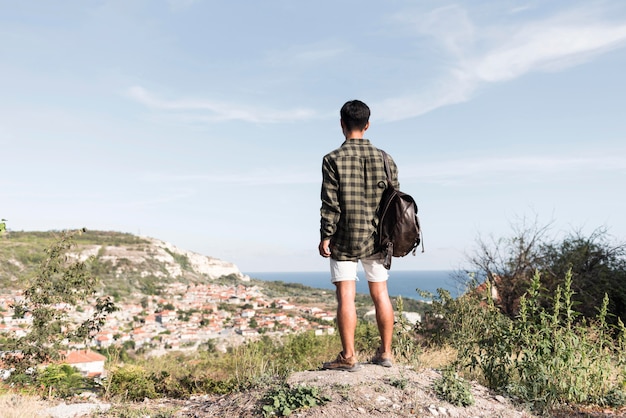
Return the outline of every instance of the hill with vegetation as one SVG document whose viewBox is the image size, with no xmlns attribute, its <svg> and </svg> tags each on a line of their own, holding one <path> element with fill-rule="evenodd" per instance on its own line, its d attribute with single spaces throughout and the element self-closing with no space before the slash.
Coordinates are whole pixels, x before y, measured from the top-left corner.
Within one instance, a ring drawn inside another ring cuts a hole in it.
<svg viewBox="0 0 626 418">
<path fill-rule="evenodd" d="M 153 238 L 137 236 L 126 233 L 107 231 L 93 231 L 87 230 L 75 236 L 75 246 L 69 255 L 83 261 L 89 260 L 90 272 L 101 280 L 107 294 L 122 297 L 134 292 L 154 295 L 163 285 L 174 282 L 193 283 L 205 283 L 226 276 L 242 280 L 246 278 L 233 263 L 181 249 L 169 243 Z M 41 262 L 46 256 L 46 251 L 61 233 L 55 231 L 41 232 L 22 232 L 10 231 L 0 238 L 0 286 L 6 289 L 20 287 L 23 280 L 32 276 Z"/>
<path fill-rule="evenodd" d="M 199 284 L 211 283 L 235 286 L 239 285 L 262 287 L 265 295 L 270 298 L 284 297 L 291 298 L 296 302 L 307 303 L 319 302 L 325 305 L 335 302 L 332 292 L 295 283 L 287 283 L 279 281 L 263 281 L 243 274 L 234 263 L 179 248 L 172 244 L 158 239 L 111 231 L 96 231 L 86 230 L 73 236 L 74 244 L 68 255 L 78 260 L 85 261 L 90 273 L 99 279 L 101 293 L 112 296 L 116 300 L 125 300 L 131 295 L 161 295 L 164 288 L 170 283 Z M 7 231 L 0 239 L 0 289 L 24 289 L 25 284 L 37 273 L 38 268 L 48 255 L 49 248 L 59 239 L 62 231 Z M 357 295 L 359 310 L 366 313 L 371 307 L 367 295 Z M 410 311 L 423 311 L 424 305 L 415 300 L 408 299 L 405 303 Z"/>
</svg>

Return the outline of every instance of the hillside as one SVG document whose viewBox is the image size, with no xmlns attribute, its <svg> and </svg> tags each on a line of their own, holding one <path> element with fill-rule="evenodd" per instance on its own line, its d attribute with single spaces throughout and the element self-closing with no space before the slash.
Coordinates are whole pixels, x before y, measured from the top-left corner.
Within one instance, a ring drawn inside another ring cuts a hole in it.
<svg viewBox="0 0 626 418">
<path fill-rule="evenodd" d="M 93 274 L 100 278 L 107 293 L 122 297 L 133 292 L 152 294 L 165 284 L 174 282 L 193 283 L 205 283 L 226 276 L 241 280 L 247 279 L 234 264 L 211 257 L 180 249 L 169 243 L 153 238 L 136 236 L 131 234 L 117 232 L 89 230 L 76 237 L 76 246 L 73 250 L 74 255 L 81 260 L 86 260 L 91 257 L 90 267 Z M 5 289 L 17 288 L 23 286 L 23 281 L 34 274 L 40 261 L 46 256 L 45 250 L 58 236 L 59 232 L 11 232 L 0 238 L 0 286 Z"/>
</svg>

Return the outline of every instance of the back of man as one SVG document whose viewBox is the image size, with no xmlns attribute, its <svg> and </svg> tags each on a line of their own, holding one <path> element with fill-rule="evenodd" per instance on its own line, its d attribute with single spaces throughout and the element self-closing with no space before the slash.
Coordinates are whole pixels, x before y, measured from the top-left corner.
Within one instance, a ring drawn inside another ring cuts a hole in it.
<svg viewBox="0 0 626 418">
<path fill-rule="evenodd" d="M 361 262 L 367 278 L 371 296 L 376 308 L 376 317 L 381 337 L 381 344 L 372 362 L 391 367 L 391 340 L 393 329 L 393 313 L 386 285 L 388 274 L 382 263 L 383 259 L 377 244 L 378 209 L 382 195 L 388 184 L 381 152 L 362 136 L 369 127 L 370 110 L 364 102 L 354 100 L 346 103 L 341 110 L 341 126 L 345 141 L 341 147 L 324 156 L 322 168 L 323 178 L 321 195 L 322 199 L 319 254 L 330 259 L 331 279 L 336 286 L 338 303 L 337 323 L 342 341 L 343 350 L 335 361 L 324 364 L 324 368 L 353 371 L 358 365 L 354 349 L 354 333 L 356 326 L 356 310 L 354 304 L 357 263 Z M 396 163 L 390 157 L 389 161 L 394 185 L 399 188 Z"/>
<path fill-rule="evenodd" d="M 352 138 L 345 141 L 341 147 L 326 155 L 323 161 L 322 218 L 322 236 L 332 237 L 333 251 L 333 258 L 340 261 L 349 260 L 355 261 L 363 257 L 370 256 L 376 252 L 377 212 L 387 181 L 380 152 L 369 140 Z"/>
</svg>

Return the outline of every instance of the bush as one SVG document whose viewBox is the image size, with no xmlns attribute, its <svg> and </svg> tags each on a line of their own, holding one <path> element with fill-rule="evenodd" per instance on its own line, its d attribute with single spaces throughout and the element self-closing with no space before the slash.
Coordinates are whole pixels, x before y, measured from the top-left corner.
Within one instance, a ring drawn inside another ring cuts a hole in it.
<svg viewBox="0 0 626 418">
<path fill-rule="evenodd" d="M 396 358 L 401 358 L 410 363 L 414 363 L 418 361 L 418 358 L 421 353 L 421 348 L 417 341 L 417 336 L 415 327 L 408 321 L 404 315 L 404 301 L 401 296 L 396 299 L 397 309 L 396 316 L 397 318 L 394 327 L 394 338 L 392 346 L 393 352 Z"/>
<path fill-rule="evenodd" d="M 440 344 L 451 344 L 458 352 L 458 357 L 453 366 L 460 371 L 477 371 L 490 388 L 506 392 L 522 400 L 531 402 L 540 409 L 561 403 L 589 403 L 614 404 L 619 403 L 623 392 L 621 385 L 626 375 L 625 340 L 624 324 L 619 319 L 617 327 L 607 323 L 609 297 L 605 297 L 594 320 L 585 320 L 574 308 L 571 274 L 567 274 L 562 286 L 558 285 L 553 295 L 542 291 L 540 276 L 537 272 L 532 280 L 527 291 L 520 300 L 519 316 L 514 321 L 497 311 L 490 298 L 484 299 L 475 292 L 453 301 L 445 292 L 440 292 L 440 298 L 433 302 L 433 311 L 437 321 L 430 332 L 437 336 Z"/>
<path fill-rule="evenodd" d="M 263 399 L 263 403 L 262 412 L 264 417 L 277 416 L 289 416 L 292 412 L 301 408 L 307 408 L 324 405 L 331 399 L 327 396 L 320 394 L 318 387 L 311 387 L 302 385 L 291 388 L 286 386 L 282 386 L 272 390 L 265 395 Z"/>
<path fill-rule="evenodd" d="M 442 372 L 442 376 L 433 382 L 433 389 L 441 399 L 446 401 L 456 406 L 468 406 L 473 405 L 475 401 L 471 391 L 471 387 L 469 383 L 460 377 L 451 369 L 446 369 Z"/>
<path fill-rule="evenodd" d="M 126 365 L 112 372 L 109 379 L 108 392 L 108 396 L 115 396 L 128 401 L 138 401 L 147 398 L 151 399 L 157 397 L 157 393 L 155 389 L 154 383 L 145 369 L 136 365 Z"/>
<path fill-rule="evenodd" d="M 51 397 L 54 396 L 65 398 L 69 397 L 73 395 L 86 384 L 85 380 L 76 368 L 66 364 L 50 364 L 37 375 L 37 380 L 47 391 L 47 395 Z"/>
<path fill-rule="evenodd" d="M 513 328 L 505 337 L 513 348 L 512 370 L 515 372 L 508 386 L 508 391 L 522 398 L 547 405 L 563 402 L 574 403 L 593 403 L 597 399 L 605 398 L 615 387 L 619 375 L 624 373 L 623 353 L 620 341 L 623 337 L 624 328 L 620 321 L 621 329 L 615 329 L 607 324 L 606 318 L 609 301 L 606 295 L 594 321 L 579 320 L 581 314 L 574 309 L 571 274 L 567 273 L 563 287 L 557 286 L 555 294 L 550 297 L 551 305 L 550 310 L 541 306 L 540 277 L 536 274 L 527 293 L 520 301 L 520 315 Z M 618 340 L 613 339 L 614 332 L 618 332 Z"/>
</svg>

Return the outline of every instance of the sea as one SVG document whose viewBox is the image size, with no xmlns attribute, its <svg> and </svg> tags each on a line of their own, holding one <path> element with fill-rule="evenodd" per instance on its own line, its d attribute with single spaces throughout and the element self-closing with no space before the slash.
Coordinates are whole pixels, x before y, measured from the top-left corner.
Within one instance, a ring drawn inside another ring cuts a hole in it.
<svg viewBox="0 0 626 418">
<path fill-rule="evenodd" d="M 438 288 L 444 289 L 450 292 L 451 296 L 457 297 L 464 293 L 465 288 L 464 284 L 465 280 L 458 271 L 441 270 L 397 271 L 391 270 L 389 273 L 388 288 L 390 296 L 399 296 L 419 300 L 428 300 L 418 293 L 417 289 L 435 294 Z M 252 278 L 267 281 L 280 281 L 286 283 L 296 283 L 315 288 L 334 290 L 334 285 L 330 282 L 330 272 L 242 272 Z M 363 272 L 358 272 L 357 293 L 369 293 L 366 279 Z"/>
</svg>

